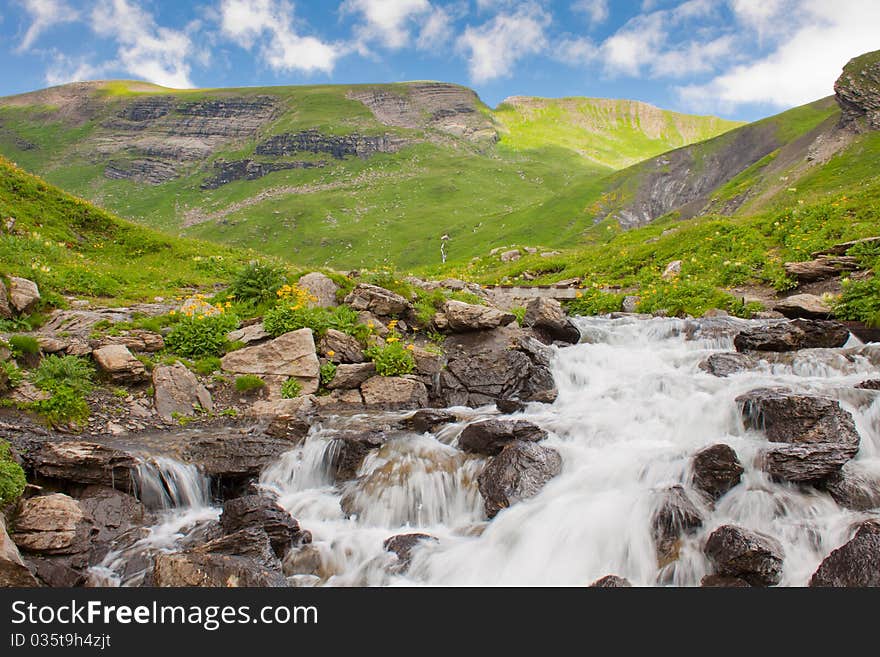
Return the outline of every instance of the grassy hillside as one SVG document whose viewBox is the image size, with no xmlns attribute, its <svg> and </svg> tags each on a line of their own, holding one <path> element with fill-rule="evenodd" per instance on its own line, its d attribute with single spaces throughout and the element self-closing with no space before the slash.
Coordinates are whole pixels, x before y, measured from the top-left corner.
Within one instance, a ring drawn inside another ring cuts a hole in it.
<svg viewBox="0 0 880 657">
<path fill-rule="evenodd" d="M 169 296 L 183 289 L 210 286 L 219 280 L 227 280 L 254 254 L 193 240 L 170 237 L 123 220 L 84 201 L 59 190 L 0 157 L 0 215 L 4 223 L 0 239 L 0 273 L 25 277 L 36 281 L 49 302 L 61 303 L 60 294 L 102 298 L 112 306 L 134 300 L 152 300 L 156 295 Z"/>
<path fill-rule="evenodd" d="M 551 117 L 503 107 L 494 113 L 467 88 L 429 83 L 382 85 L 280 87 L 215 90 L 173 91 L 139 83 L 115 82 L 72 85 L 0 100 L 0 152 L 48 181 L 127 218 L 162 230 L 254 249 L 308 265 L 350 268 L 387 264 L 403 268 L 440 263 L 440 237 L 450 236 L 450 257 L 463 262 L 509 240 L 552 241 L 567 218 L 541 212 L 543 203 L 611 172 L 613 168 L 728 129 L 733 125 L 713 118 L 682 116 L 637 104 L 615 103 L 619 110 L 593 120 L 582 104 L 600 108 L 604 101 L 579 100 L 579 109 Z M 268 139 L 312 130 L 324 137 L 363 137 L 388 139 L 390 151 L 338 157 L 322 152 L 298 152 L 281 155 L 259 152 Z M 226 164 L 247 161 L 264 168 L 298 166 L 205 189 L 205 184 Z"/>
<path fill-rule="evenodd" d="M 587 98 L 550 99 L 523 97 L 514 97 L 506 100 L 496 109 L 494 115 L 501 127 L 501 144 L 518 151 L 533 149 L 552 144 L 574 151 L 599 165 L 613 169 L 621 169 L 670 150 L 717 136 L 744 124 L 714 117 L 686 115 L 664 110 L 636 101 Z"/>
</svg>

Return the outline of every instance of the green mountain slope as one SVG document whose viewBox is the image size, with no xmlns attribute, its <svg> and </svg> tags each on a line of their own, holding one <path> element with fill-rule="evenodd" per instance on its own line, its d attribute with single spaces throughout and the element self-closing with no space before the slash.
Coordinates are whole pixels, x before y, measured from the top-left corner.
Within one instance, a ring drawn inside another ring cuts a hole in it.
<svg viewBox="0 0 880 657">
<path fill-rule="evenodd" d="M 441 237 L 448 235 L 450 257 L 460 261 L 484 253 L 500 242 L 532 236 L 539 241 L 552 241 L 565 217 L 542 215 L 533 224 L 531 211 L 586 180 L 597 180 L 622 165 L 729 129 L 733 124 L 709 117 L 687 117 L 637 104 L 615 102 L 616 111 L 608 112 L 608 101 L 581 99 L 558 101 L 561 118 L 503 106 L 493 113 L 470 89 L 431 81 L 389 85 L 284 87 L 177 91 L 131 82 L 73 84 L 0 100 L 0 152 L 55 184 L 132 220 L 168 231 L 248 247 L 304 264 L 351 268 L 390 263 L 402 268 L 440 263 Z M 520 212 L 530 223 L 518 222 Z M 532 105 L 553 101 L 529 100 Z"/>
</svg>

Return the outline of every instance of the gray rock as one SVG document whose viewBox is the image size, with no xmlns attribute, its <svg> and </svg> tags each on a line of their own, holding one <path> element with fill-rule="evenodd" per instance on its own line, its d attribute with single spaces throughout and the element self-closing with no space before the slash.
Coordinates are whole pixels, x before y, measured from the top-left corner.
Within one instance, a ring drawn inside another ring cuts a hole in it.
<svg viewBox="0 0 880 657">
<path fill-rule="evenodd" d="M 489 330 L 508 325 L 515 320 L 515 315 L 492 307 L 466 303 L 454 300 L 446 301 L 443 313 L 446 319 L 448 330 L 456 333 Z"/>
<path fill-rule="evenodd" d="M 877 478 L 854 468 L 854 461 L 846 464 L 838 471 L 829 476 L 822 485 L 841 507 L 857 511 L 869 511 L 880 508 L 880 482 Z"/>
<path fill-rule="evenodd" d="M 334 437 L 334 447 L 332 451 L 331 470 L 334 475 L 334 480 L 338 482 L 348 481 L 356 478 L 359 469 L 364 459 L 369 452 L 380 447 L 387 440 L 387 436 L 381 431 L 344 431 Z"/>
<path fill-rule="evenodd" d="M 686 534 L 691 534 L 698 528 L 702 526 L 703 520 L 702 513 L 687 493 L 682 486 L 673 486 L 661 492 L 655 503 L 656 505 L 651 520 L 651 529 L 659 566 L 663 567 L 677 560 L 682 536 Z"/>
<path fill-rule="evenodd" d="M 773 309 L 788 318 L 793 319 L 799 318 L 810 319 L 827 319 L 832 315 L 833 311 L 831 307 L 820 297 L 810 294 L 797 294 L 786 298 L 774 304 Z"/>
<path fill-rule="evenodd" d="M 0 279 L 0 319 L 11 319 L 13 315 L 12 310 L 9 303 L 7 287 L 2 279 Z"/>
<path fill-rule="evenodd" d="M 435 431 L 440 426 L 458 421 L 457 416 L 451 411 L 440 409 L 423 409 L 416 412 L 405 420 L 405 426 L 411 430 L 420 433 Z"/>
<path fill-rule="evenodd" d="M 334 329 L 328 329 L 326 333 L 320 340 L 318 346 L 319 353 L 335 363 L 345 363 L 352 364 L 363 363 L 366 359 L 363 354 L 363 348 L 356 338 Z"/>
<path fill-rule="evenodd" d="M 4 517 L 0 513 L 0 587 L 6 588 L 19 587 L 35 587 L 39 584 L 34 576 L 25 564 L 20 555 L 18 548 L 7 533 Z"/>
<path fill-rule="evenodd" d="M 413 308 L 411 303 L 400 295 L 381 287 L 369 284 L 359 284 L 345 299 L 345 303 L 358 311 L 367 311 L 381 317 L 403 316 L 412 312 Z"/>
<path fill-rule="evenodd" d="M 691 465 L 693 472 L 693 486 L 707 495 L 711 500 L 716 501 L 740 482 L 744 470 L 734 450 L 726 444 L 719 444 L 702 449 L 694 455 Z"/>
<path fill-rule="evenodd" d="M 367 408 L 376 409 L 397 410 L 420 409 L 428 406 L 428 395 L 426 386 L 419 381 L 401 377 L 394 377 L 374 376 L 363 383 L 360 388 L 364 403 Z"/>
<path fill-rule="evenodd" d="M 535 443 L 518 441 L 507 445 L 498 455 L 492 458 L 478 477 L 479 490 L 483 497 L 487 516 L 491 519 L 500 511 L 520 501 L 537 495 L 544 486 L 562 471 L 562 459 L 557 451 Z"/>
<path fill-rule="evenodd" d="M 810 580 L 810 587 L 880 587 L 880 524 L 876 521 L 867 521 L 860 525 L 854 537 L 847 543 L 831 552 L 821 564 Z"/>
<path fill-rule="evenodd" d="M 104 346 L 111 345 L 125 345 L 131 352 L 146 353 L 154 353 L 162 350 L 165 346 L 163 337 L 157 333 L 141 330 L 133 330 L 118 336 L 106 336 L 99 341 L 97 341 L 91 345 L 93 349 L 98 349 Z"/>
<path fill-rule="evenodd" d="M 557 341 L 573 344 L 580 342 L 580 332 L 566 315 L 560 303 L 553 299 L 537 297 L 528 303 L 523 321 L 524 326 L 532 328 L 540 339 L 547 344 Z"/>
<path fill-rule="evenodd" d="M 405 570 L 410 564 L 412 557 L 412 551 L 420 544 L 427 541 L 433 542 L 437 542 L 437 538 L 428 534 L 420 533 L 398 534 L 383 541 L 383 547 L 386 551 L 394 553 L 398 557 L 398 562 L 402 570 Z"/>
<path fill-rule="evenodd" d="M 357 389 L 365 382 L 376 375 L 375 363 L 370 362 L 365 363 L 351 364 L 341 364 L 337 366 L 336 372 L 332 380 L 328 383 L 326 387 L 331 390 L 353 390 Z"/>
<path fill-rule="evenodd" d="M 840 348 L 849 340 L 849 329 L 836 322 L 800 319 L 789 322 L 750 328 L 739 333 L 733 341 L 738 352 L 757 351 L 784 352 L 815 348 Z"/>
<path fill-rule="evenodd" d="M 192 372 L 182 363 L 178 362 L 171 366 L 157 366 L 152 373 L 152 380 L 154 391 L 154 402 L 157 413 L 166 421 L 171 421 L 175 414 L 186 416 L 192 416 L 196 414 L 198 409 L 208 412 L 212 412 L 214 407 L 211 395 Z"/>
<path fill-rule="evenodd" d="M 30 280 L 18 277 L 10 276 L 8 279 L 9 283 L 8 290 L 8 298 L 12 308 L 20 314 L 26 314 L 34 310 L 41 300 L 40 292 L 36 283 Z"/>
<path fill-rule="evenodd" d="M 220 523 L 224 531 L 229 535 L 247 528 L 255 528 L 263 530 L 268 535 L 271 546 L 276 556 L 283 558 L 285 554 L 301 535 L 300 524 L 275 502 L 264 495 L 249 495 L 228 500 L 224 503 Z"/>
<path fill-rule="evenodd" d="M 764 432 L 769 441 L 795 444 L 810 443 L 841 443 L 858 447 L 860 439 L 851 414 L 841 408 L 838 401 L 827 398 L 791 393 L 783 389 L 757 389 L 738 397 L 736 401 L 740 405 L 746 427 Z"/>
<path fill-rule="evenodd" d="M 625 313 L 636 313 L 641 302 L 641 297 L 633 295 L 626 295 L 623 300 L 621 310 Z"/>
<path fill-rule="evenodd" d="M 705 553 L 714 566 L 717 575 L 739 578 L 754 586 L 768 586 L 777 584 L 781 578 L 784 553 L 781 545 L 774 539 L 762 534 L 731 525 L 724 525 L 715 530 L 709 537 L 705 547 Z"/>
<path fill-rule="evenodd" d="M 23 454 L 28 466 L 42 477 L 81 484 L 114 487 L 124 490 L 129 490 L 133 484 L 132 477 L 132 470 L 137 464 L 137 460 L 127 452 L 94 442 L 74 440 L 76 441 L 49 442 L 43 443 L 38 449 Z"/>
<path fill-rule="evenodd" d="M 317 391 L 319 384 L 319 362 L 316 353 L 312 330 L 306 328 L 287 333 L 266 343 L 244 348 L 225 355 L 221 361 L 223 370 L 238 375 L 251 374 L 263 377 L 292 377 L 297 379 L 302 387 L 302 394 L 307 395 Z"/>
<path fill-rule="evenodd" d="M 713 354 L 699 364 L 700 369 L 714 376 L 724 378 L 736 373 L 753 369 L 757 363 L 755 359 L 749 355 L 736 353 L 720 353 Z"/>
<path fill-rule="evenodd" d="M 298 286 L 306 290 L 317 299 L 312 305 L 320 307 L 335 307 L 339 305 L 336 294 L 340 288 L 335 284 L 331 278 L 319 272 L 311 272 L 301 277 L 298 282 Z"/>
<path fill-rule="evenodd" d="M 270 338 L 270 334 L 266 331 L 263 323 L 259 322 L 241 328 L 231 332 L 227 335 L 227 340 L 231 343 L 240 342 L 246 345 L 264 341 Z"/>
<path fill-rule="evenodd" d="M 99 370 L 113 382 L 121 384 L 134 384 L 143 382 L 146 377 L 146 370 L 144 364 L 132 355 L 131 351 L 125 345 L 118 344 L 101 347 L 91 353 Z"/>
<path fill-rule="evenodd" d="M 512 421 L 500 420 L 486 420 L 468 425 L 459 436 L 458 444 L 465 451 L 491 456 L 498 455 L 506 445 L 516 441 L 531 442 L 538 442 L 547 438 L 547 432 L 531 422 L 523 420 Z"/>
<path fill-rule="evenodd" d="M 19 548 L 28 552 L 49 555 L 64 555 L 89 551 L 91 539 L 97 531 L 91 518 L 86 515 L 76 500 L 60 493 L 26 499 L 20 503 L 16 517 L 12 537 Z"/>
</svg>

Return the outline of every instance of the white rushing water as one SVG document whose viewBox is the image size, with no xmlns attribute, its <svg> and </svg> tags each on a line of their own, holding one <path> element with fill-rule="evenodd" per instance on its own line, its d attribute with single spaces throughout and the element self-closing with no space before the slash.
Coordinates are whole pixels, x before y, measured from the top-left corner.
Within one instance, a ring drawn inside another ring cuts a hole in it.
<svg viewBox="0 0 880 657">
<path fill-rule="evenodd" d="M 844 350 L 811 350 L 777 357 L 754 370 L 719 379 L 700 370 L 698 364 L 713 352 L 732 351 L 732 331 L 704 331 L 709 337 L 688 340 L 685 321 L 676 319 L 577 319 L 586 341 L 557 351 L 554 369 L 560 396 L 552 407 L 533 403 L 522 416 L 551 432 L 545 444 L 561 452 L 564 470 L 535 497 L 513 506 L 486 522 L 475 482 L 484 461 L 462 453 L 453 446 L 463 424 L 446 427 L 439 436 L 408 434 L 381 447 L 365 459 L 357 481 L 335 487 L 328 469 L 334 446 L 327 431 L 316 426 L 301 448 L 290 452 L 263 474 L 262 484 L 280 495 L 280 503 L 312 533 L 323 563 L 315 583 L 337 585 L 585 585 L 606 574 L 625 576 L 636 585 L 697 585 L 710 568 L 701 548 L 710 532 L 722 524 L 732 523 L 776 537 L 786 550 L 782 585 L 805 585 L 823 557 L 846 540 L 852 523 L 865 516 L 840 508 L 829 495 L 810 488 L 772 482 L 753 462 L 766 438 L 743 428 L 735 397 L 758 387 L 778 386 L 837 398 L 854 416 L 863 441 L 855 465 L 880 476 L 880 397 L 852 386 L 877 374 L 880 351 L 853 338 Z M 746 470 L 742 482 L 708 510 L 702 529 L 684 539 L 679 560 L 660 572 L 650 532 L 650 519 L 660 491 L 673 484 L 688 484 L 690 459 L 699 448 L 723 442 L 735 449 Z M 388 570 L 394 559 L 381 545 L 391 535 L 415 531 L 433 534 L 439 541 L 421 543 L 405 576 Z M 469 413 L 480 420 L 494 413 L 494 407 Z"/>
</svg>

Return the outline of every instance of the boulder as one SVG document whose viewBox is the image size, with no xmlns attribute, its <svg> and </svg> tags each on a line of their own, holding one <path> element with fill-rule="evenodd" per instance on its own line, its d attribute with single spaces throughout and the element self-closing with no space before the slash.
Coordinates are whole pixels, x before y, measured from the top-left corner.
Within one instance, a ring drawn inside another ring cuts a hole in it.
<svg viewBox="0 0 880 657">
<path fill-rule="evenodd" d="M 451 411 L 440 409 L 423 409 L 416 412 L 404 421 L 405 426 L 412 431 L 419 433 L 432 432 L 443 425 L 453 423 L 458 421 L 457 416 Z"/>
<path fill-rule="evenodd" d="M 231 332 L 227 336 L 227 340 L 231 343 L 239 342 L 248 345 L 269 339 L 272 336 L 266 331 L 263 322 L 259 322 L 246 326 Z"/>
<path fill-rule="evenodd" d="M 375 363 L 370 362 L 365 363 L 349 364 L 340 364 L 337 368 L 334 377 L 326 386 L 329 390 L 353 390 L 357 389 L 365 382 L 376 375 Z"/>
<path fill-rule="evenodd" d="M 775 303 L 773 309 L 788 318 L 793 319 L 799 318 L 810 319 L 826 319 L 832 315 L 833 311 L 831 307 L 820 297 L 810 294 L 796 294 Z"/>
<path fill-rule="evenodd" d="M 680 543 L 683 535 L 692 533 L 703 524 L 703 514 L 682 486 L 675 485 L 661 492 L 655 502 L 656 506 L 651 518 L 651 529 L 659 566 L 663 567 L 677 560 L 680 548 Z"/>
<path fill-rule="evenodd" d="M 551 367 L 552 350 L 530 336 L 523 330 L 517 327 L 506 327 L 490 331 L 468 333 L 449 337 L 444 344 L 447 361 L 445 369 L 440 373 L 438 396 L 443 405 L 449 407 L 459 405 L 477 407 L 493 403 L 499 400 L 515 399 L 526 402 L 534 401 L 553 402 L 557 394 Z"/>
<path fill-rule="evenodd" d="M 133 495 L 105 486 L 91 485 L 79 492 L 77 501 L 84 514 L 91 519 L 97 530 L 92 539 L 94 548 L 100 546 L 105 551 L 122 536 L 133 529 L 149 524 L 152 519 L 141 502 Z"/>
<path fill-rule="evenodd" d="M 288 552 L 283 562 L 283 572 L 285 576 L 304 575 L 313 576 L 323 579 L 330 576 L 325 560 L 319 547 L 313 544 L 307 544 L 292 550 Z"/>
<path fill-rule="evenodd" d="M 753 369 L 757 363 L 756 359 L 746 354 L 734 353 L 718 353 L 711 355 L 699 364 L 700 369 L 716 377 L 725 378 L 736 373 Z"/>
<path fill-rule="evenodd" d="M 11 319 L 13 316 L 12 309 L 9 304 L 7 287 L 1 277 L 0 279 L 0 319 Z"/>
<path fill-rule="evenodd" d="M 395 554 L 402 569 L 407 568 L 411 562 L 413 549 L 425 541 L 437 542 L 437 538 L 428 534 L 420 533 L 398 534 L 383 541 L 383 548 L 387 551 Z"/>
<path fill-rule="evenodd" d="M 739 333 L 733 341 L 738 352 L 757 351 L 784 352 L 815 348 L 840 348 L 849 340 L 849 329 L 837 322 L 797 319 L 790 322 L 749 328 Z"/>
<path fill-rule="evenodd" d="M 40 302 L 41 298 L 37 284 L 30 280 L 18 277 L 10 276 L 8 279 L 8 295 L 9 301 L 13 309 L 20 314 L 26 314 L 34 310 Z"/>
<path fill-rule="evenodd" d="M 496 400 L 495 403 L 498 412 L 507 415 L 524 412 L 526 408 L 526 404 L 518 399 L 502 399 L 500 400 Z"/>
<path fill-rule="evenodd" d="M 418 409 L 428 406 L 428 395 L 426 386 L 419 381 L 401 377 L 394 377 L 374 376 L 363 383 L 360 388 L 364 403 L 367 408 L 374 409 L 397 410 Z"/>
<path fill-rule="evenodd" d="M 833 551 L 823 561 L 808 583 L 812 587 L 880 587 L 880 524 L 876 520 L 862 523 L 851 540 Z"/>
<path fill-rule="evenodd" d="M 157 366 L 152 373 L 152 380 L 154 391 L 154 402 L 157 413 L 166 421 L 171 421 L 175 415 L 192 416 L 199 411 L 212 412 L 214 407 L 211 395 L 190 370 L 180 362 L 176 362 L 173 366 Z"/>
<path fill-rule="evenodd" d="M 402 296 L 386 289 L 370 284 L 358 284 L 354 290 L 346 296 L 344 303 L 359 311 L 367 311 L 381 317 L 401 316 L 412 313 L 413 309 L 412 304 Z"/>
<path fill-rule="evenodd" d="M 680 260 L 669 262 L 662 275 L 662 279 L 669 280 L 675 278 L 681 274 L 683 262 Z"/>
<path fill-rule="evenodd" d="M 301 288 L 307 291 L 317 299 L 312 305 L 320 307 L 335 307 L 339 305 L 336 294 L 340 288 L 331 278 L 326 275 L 319 272 L 311 272 L 301 277 L 297 284 Z"/>
<path fill-rule="evenodd" d="M 278 558 L 283 558 L 285 554 L 301 535 L 299 523 L 274 501 L 264 495 L 249 495 L 228 500 L 224 503 L 220 523 L 226 534 L 233 534 L 245 528 L 257 528 L 262 530 L 268 535 L 272 549 Z"/>
<path fill-rule="evenodd" d="M 781 578 L 784 552 L 781 545 L 775 539 L 759 533 L 731 525 L 724 525 L 715 530 L 708 538 L 705 548 L 705 553 L 715 568 L 715 574 L 744 580 L 753 586 L 767 586 L 777 584 Z"/>
<path fill-rule="evenodd" d="M 88 552 L 91 547 L 91 542 L 97 530 L 91 518 L 85 514 L 77 501 L 67 495 L 57 493 L 26 499 L 20 503 L 16 517 L 12 538 L 19 548 L 28 552 L 46 555 L 64 555 Z"/>
<path fill-rule="evenodd" d="M 415 345 L 411 353 L 415 363 L 415 373 L 422 376 L 432 377 L 439 374 L 442 370 L 443 364 L 443 355 Z"/>
<path fill-rule="evenodd" d="M 854 467 L 854 461 L 844 465 L 839 471 L 835 472 L 822 482 L 822 486 L 841 507 L 856 511 L 869 511 L 880 508 L 880 479 L 865 472 L 858 470 Z"/>
<path fill-rule="evenodd" d="M 459 447 L 465 451 L 475 453 L 492 456 L 499 454 L 505 446 L 515 441 L 532 442 L 538 442 L 547 438 L 547 432 L 531 422 L 523 420 L 512 421 L 500 420 L 485 420 L 468 425 L 460 435 L 458 441 Z"/>
<path fill-rule="evenodd" d="M 160 553 L 155 558 L 152 584 L 158 587 L 286 587 L 286 581 L 281 572 L 281 564 L 272 551 L 269 537 L 264 531 L 250 528 L 208 542 L 203 545 L 182 552 L 166 554 Z"/>
<path fill-rule="evenodd" d="M 633 295 L 628 295 L 623 298 L 621 309 L 622 312 L 632 314 L 637 312 L 639 304 L 641 303 L 641 297 Z"/>
<path fill-rule="evenodd" d="M 316 396 L 316 407 L 319 412 L 329 411 L 346 413 L 356 411 L 364 410 L 364 404 L 363 397 L 359 389 L 352 389 L 348 390 L 336 389 L 325 395 Z"/>
<path fill-rule="evenodd" d="M 517 249 L 513 249 L 501 253 L 500 258 L 502 262 L 509 262 L 518 261 L 522 256 L 521 252 Z"/>
<path fill-rule="evenodd" d="M 694 487 L 707 495 L 709 499 L 716 501 L 740 482 L 744 470 L 734 450 L 726 444 L 718 444 L 703 449 L 696 453 L 692 459 L 693 483 Z"/>
<path fill-rule="evenodd" d="M 595 581 L 588 586 L 591 588 L 627 588 L 632 586 L 628 579 L 614 575 L 607 575 Z"/>
<path fill-rule="evenodd" d="M 465 303 L 460 301 L 450 300 L 445 303 L 443 312 L 448 330 L 455 333 L 489 330 L 508 325 L 516 319 L 512 313 L 505 312 L 492 307 Z"/>
<path fill-rule="evenodd" d="M 4 517 L 0 513 L 0 587 L 4 588 L 21 587 L 37 587 L 39 583 L 23 561 L 17 547 L 7 533 Z"/>
<path fill-rule="evenodd" d="M 332 456 L 330 468 L 336 482 L 348 481 L 356 478 L 361 465 L 369 452 L 380 447 L 387 440 L 387 436 L 382 432 L 378 431 L 344 431 L 334 437 L 334 448 L 329 452 Z"/>
<path fill-rule="evenodd" d="M 122 451 L 96 442 L 78 441 L 46 442 L 34 451 L 23 454 L 27 465 L 38 475 L 46 478 L 88 485 L 98 485 L 128 490 L 132 487 L 132 469 L 136 467 L 137 461 L 133 456 Z"/>
<path fill-rule="evenodd" d="M 860 383 L 855 386 L 856 389 L 869 390 L 876 391 L 880 391 L 880 379 L 870 379 Z"/>
<path fill-rule="evenodd" d="M 363 354 L 363 348 L 356 338 L 334 329 L 328 329 L 326 333 L 320 340 L 318 346 L 319 353 L 335 363 L 341 363 L 356 364 L 365 362 L 366 359 Z"/>
<path fill-rule="evenodd" d="M 562 459 L 557 451 L 532 442 L 517 441 L 504 447 L 500 453 L 491 459 L 478 477 L 479 490 L 484 499 L 485 510 L 488 517 L 492 518 L 500 511 L 519 501 L 535 496 L 551 479 L 560 474 L 562 467 Z"/>
<path fill-rule="evenodd" d="M 859 267 L 857 258 L 849 256 L 822 256 L 814 260 L 802 262 L 790 262 L 784 264 L 784 269 L 787 275 L 796 279 L 802 284 L 825 280 L 838 276 L 841 272 L 856 271 Z"/>
<path fill-rule="evenodd" d="M 843 466 L 855 456 L 859 448 L 848 445 L 828 443 L 785 445 L 767 450 L 761 457 L 761 468 L 776 479 L 797 483 L 820 484 L 840 471 Z"/>
<path fill-rule="evenodd" d="M 236 375 L 250 374 L 265 377 L 292 377 L 297 379 L 302 387 L 302 394 L 307 395 L 316 392 L 319 386 L 319 371 L 320 365 L 315 350 L 315 345 L 311 329 L 306 328 L 284 334 L 266 343 L 244 348 L 225 355 L 221 361 L 223 370 Z"/>
<path fill-rule="evenodd" d="M 528 303 L 523 321 L 524 326 L 532 328 L 541 341 L 548 344 L 558 341 L 571 344 L 577 344 L 580 340 L 580 332 L 570 319 L 566 315 L 560 303 L 554 299 L 550 299 L 538 297 Z"/>
<path fill-rule="evenodd" d="M 119 384 L 134 384 L 143 382 L 146 377 L 146 370 L 144 364 L 132 355 L 131 351 L 124 345 L 119 344 L 103 346 L 91 353 L 100 371 L 113 382 Z"/>
</svg>

